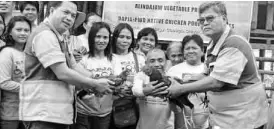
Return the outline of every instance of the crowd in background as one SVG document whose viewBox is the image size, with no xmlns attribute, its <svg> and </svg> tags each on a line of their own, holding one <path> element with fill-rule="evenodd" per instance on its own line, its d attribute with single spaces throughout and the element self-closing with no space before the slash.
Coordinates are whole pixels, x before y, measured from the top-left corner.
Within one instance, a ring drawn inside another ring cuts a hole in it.
<svg viewBox="0 0 274 129">
<path fill-rule="evenodd" d="M 268 108 L 265 91 L 259 77 L 251 46 L 244 38 L 238 35 L 228 26 L 228 22 L 225 4 L 221 2 L 205 2 L 199 6 L 199 22 L 203 33 L 212 39 L 205 54 L 203 40 L 198 34 L 188 35 L 182 38 L 182 42 L 171 42 L 165 51 L 157 47 L 159 38 L 156 31 L 150 27 L 142 28 L 138 33 L 134 31 L 131 25 L 127 23 L 118 23 L 112 32 L 109 25 L 103 21 L 100 16 L 94 13 L 87 14 L 77 11 L 77 3 L 69 1 L 49 1 L 49 15 L 38 26 L 36 23 L 39 7 L 38 1 L 20 1 L 20 8 L 21 16 L 12 16 L 14 1 L 0 1 L 0 87 L 1 91 L 0 118 L 0 129 L 7 129 L 136 129 L 263 129 L 267 122 Z M 192 103 L 193 107 L 186 105 L 181 106 L 173 101 L 184 95 Z M 157 71 L 159 76 L 163 78 L 167 77 L 170 83 L 160 80 L 152 80 L 153 69 Z M 72 35 L 70 30 L 79 28 L 85 29 L 81 35 Z M 123 81 L 116 86 L 116 80 L 110 77 L 120 77 Z M 266 129 L 273 129 L 269 125 Z M 133 36 L 137 33 L 136 40 Z M 127 76 L 122 76 L 125 71 Z"/>
</svg>

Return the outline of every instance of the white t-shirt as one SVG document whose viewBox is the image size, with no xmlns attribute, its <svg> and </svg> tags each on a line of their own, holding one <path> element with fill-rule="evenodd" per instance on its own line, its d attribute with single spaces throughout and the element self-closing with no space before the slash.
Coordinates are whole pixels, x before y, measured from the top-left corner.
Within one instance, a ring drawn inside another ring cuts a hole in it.
<svg viewBox="0 0 274 129">
<path fill-rule="evenodd" d="M 193 121 L 195 124 L 196 129 L 197 127 L 203 129 L 207 127 L 208 125 L 208 114 L 209 116 L 208 108 L 205 108 L 203 104 L 202 103 L 204 99 L 205 95 L 205 93 L 193 93 L 188 96 L 190 101 L 192 102 L 194 106 L 194 110 L 192 112 L 187 106 L 184 110 L 186 114 L 186 116 L 191 116 L 189 115 L 193 113 Z M 172 67 L 168 70 L 167 75 L 173 77 L 177 77 L 184 80 L 187 80 L 192 77 L 191 76 L 195 74 L 199 74 L 203 73 L 205 69 L 205 65 L 203 63 L 199 65 L 195 66 L 187 64 L 189 63 L 183 62 Z"/>
<path fill-rule="evenodd" d="M 18 92 L 20 87 L 21 83 L 25 77 L 24 64 L 25 58 L 24 53 L 14 48 L 9 47 L 5 47 L 0 53 L 0 88 L 3 90 L 15 92 Z"/>
<path fill-rule="evenodd" d="M 117 60 L 116 59 L 114 63 L 118 63 L 121 67 L 123 72 L 124 71 L 125 71 L 127 68 L 130 72 L 127 78 L 127 81 L 124 82 L 124 84 L 130 87 L 133 85 L 133 80 L 134 76 L 137 72 L 136 71 L 135 65 L 136 65 L 134 57 L 132 52 L 127 53 L 129 54 L 124 55 L 120 55 L 114 54 L 114 55 Z M 141 70 L 141 69 L 145 64 L 145 59 L 141 56 L 136 54 L 138 62 L 139 70 L 140 72 Z"/>
<path fill-rule="evenodd" d="M 80 113 L 92 116 L 96 116 L 103 117 L 111 113 L 113 101 L 112 96 L 112 94 L 105 95 L 101 96 L 97 96 L 94 94 L 89 94 L 82 97 L 84 98 L 81 99 L 77 98 L 77 111 Z M 81 65 L 90 72 L 92 73 L 92 78 L 104 77 L 112 75 L 118 75 L 122 72 L 121 67 L 118 63 L 112 63 L 117 61 L 117 58 L 113 57 L 112 61 L 108 61 L 107 57 L 101 58 L 93 57 L 89 57 L 86 54 L 80 62 Z"/>
<path fill-rule="evenodd" d="M 122 71 L 127 70 L 125 69 L 129 69 L 133 75 L 134 74 L 136 73 L 135 64 L 136 64 L 135 61 L 134 57 L 132 52 L 127 53 L 129 54 L 124 55 L 120 55 L 114 54 L 118 60 L 116 61 L 120 61 L 116 63 L 120 63 L 121 67 L 122 67 Z M 145 64 L 145 59 L 141 56 L 136 54 L 138 62 L 139 67 L 139 71 L 141 71 L 141 69 Z"/>
</svg>

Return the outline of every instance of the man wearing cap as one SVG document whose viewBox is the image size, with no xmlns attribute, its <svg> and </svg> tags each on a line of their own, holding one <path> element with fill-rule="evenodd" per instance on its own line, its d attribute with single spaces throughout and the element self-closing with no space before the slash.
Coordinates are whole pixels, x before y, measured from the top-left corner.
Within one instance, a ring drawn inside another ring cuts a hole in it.
<svg viewBox="0 0 274 129">
<path fill-rule="evenodd" d="M 83 71 L 76 63 L 62 34 L 72 27 L 75 21 L 77 21 L 77 5 L 75 2 L 65 1 L 50 1 L 49 4 L 50 9 L 48 17 L 32 33 L 27 42 L 26 47 L 24 52 L 26 53 L 25 62 L 26 79 L 20 88 L 20 95 L 19 114 L 20 120 L 24 121 L 25 125 L 27 129 L 67 129 L 73 122 L 75 117 L 74 102 L 74 84 L 77 88 L 92 89 L 99 93 L 106 94 L 111 93 L 109 84 L 114 83 L 106 79 L 100 79 L 96 80 L 89 78 L 90 74 L 86 71 Z"/>
</svg>

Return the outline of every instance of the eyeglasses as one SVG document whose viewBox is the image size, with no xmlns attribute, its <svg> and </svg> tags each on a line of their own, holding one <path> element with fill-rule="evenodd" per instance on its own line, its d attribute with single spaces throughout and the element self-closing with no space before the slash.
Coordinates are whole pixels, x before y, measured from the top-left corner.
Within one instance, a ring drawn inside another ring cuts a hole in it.
<svg viewBox="0 0 274 129">
<path fill-rule="evenodd" d="M 219 17 L 217 16 L 209 15 L 211 16 L 203 17 L 205 18 L 202 17 L 196 20 L 201 24 L 204 24 L 205 20 L 206 21 L 209 23 L 213 21 L 216 17 Z M 219 16 L 220 16 L 220 15 L 219 14 Z"/>
</svg>

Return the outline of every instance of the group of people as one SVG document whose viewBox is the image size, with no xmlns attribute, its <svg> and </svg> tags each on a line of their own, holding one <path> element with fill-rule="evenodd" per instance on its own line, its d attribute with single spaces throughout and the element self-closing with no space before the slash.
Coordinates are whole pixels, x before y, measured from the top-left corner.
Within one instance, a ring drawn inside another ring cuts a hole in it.
<svg viewBox="0 0 274 129">
<path fill-rule="evenodd" d="M 0 1 L 0 33 L 1 37 L 0 44 L 0 80 L 1 96 L 0 115 L 1 119 L 0 124 L 1 129 L 130 129 L 263 129 L 267 122 L 268 105 L 265 91 L 259 76 L 251 46 L 246 39 L 236 34 L 228 25 L 226 8 L 224 2 L 205 2 L 199 6 L 199 22 L 203 33 L 212 39 L 204 54 L 204 40 L 197 34 L 189 35 L 182 38 L 182 42 L 171 42 L 166 51 L 156 47 L 158 43 L 158 34 L 153 28 L 147 27 L 139 31 L 135 40 L 134 31 L 129 23 L 119 23 L 112 32 L 110 26 L 102 20 L 100 16 L 94 13 L 86 14 L 77 11 L 77 3 L 69 1 L 49 1 L 49 14 L 39 25 L 35 24 L 39 7 L 38 2 L 26 1 L 19 5 L 23 16 L 11 16 L 13 2 Z M 121 100 L 126 100 L 136 106 L 138 117 L 136 123 L 123 127 L 117 126 L 113 117 L 115 106 L 120 105 Z M 151 77 L 144 71 L 144 67 L 154 68 L 163 76 L 167 77 L 172 84 L 156 81 L 150 81 Z M 108 77 L 118 76 L 125 71 L 129 71 L 126 78 L 120 86 L 122 96 L 114 95 L 115 81 Z M 195 106 L 192 108 L 186 105 L 182 108 L 171 100 L 187 94 L 188 99 Z M 70 29 L 80 28 L 84 30 L 84 34 L 76 35 L 70 34 Z"/>
</svg>

